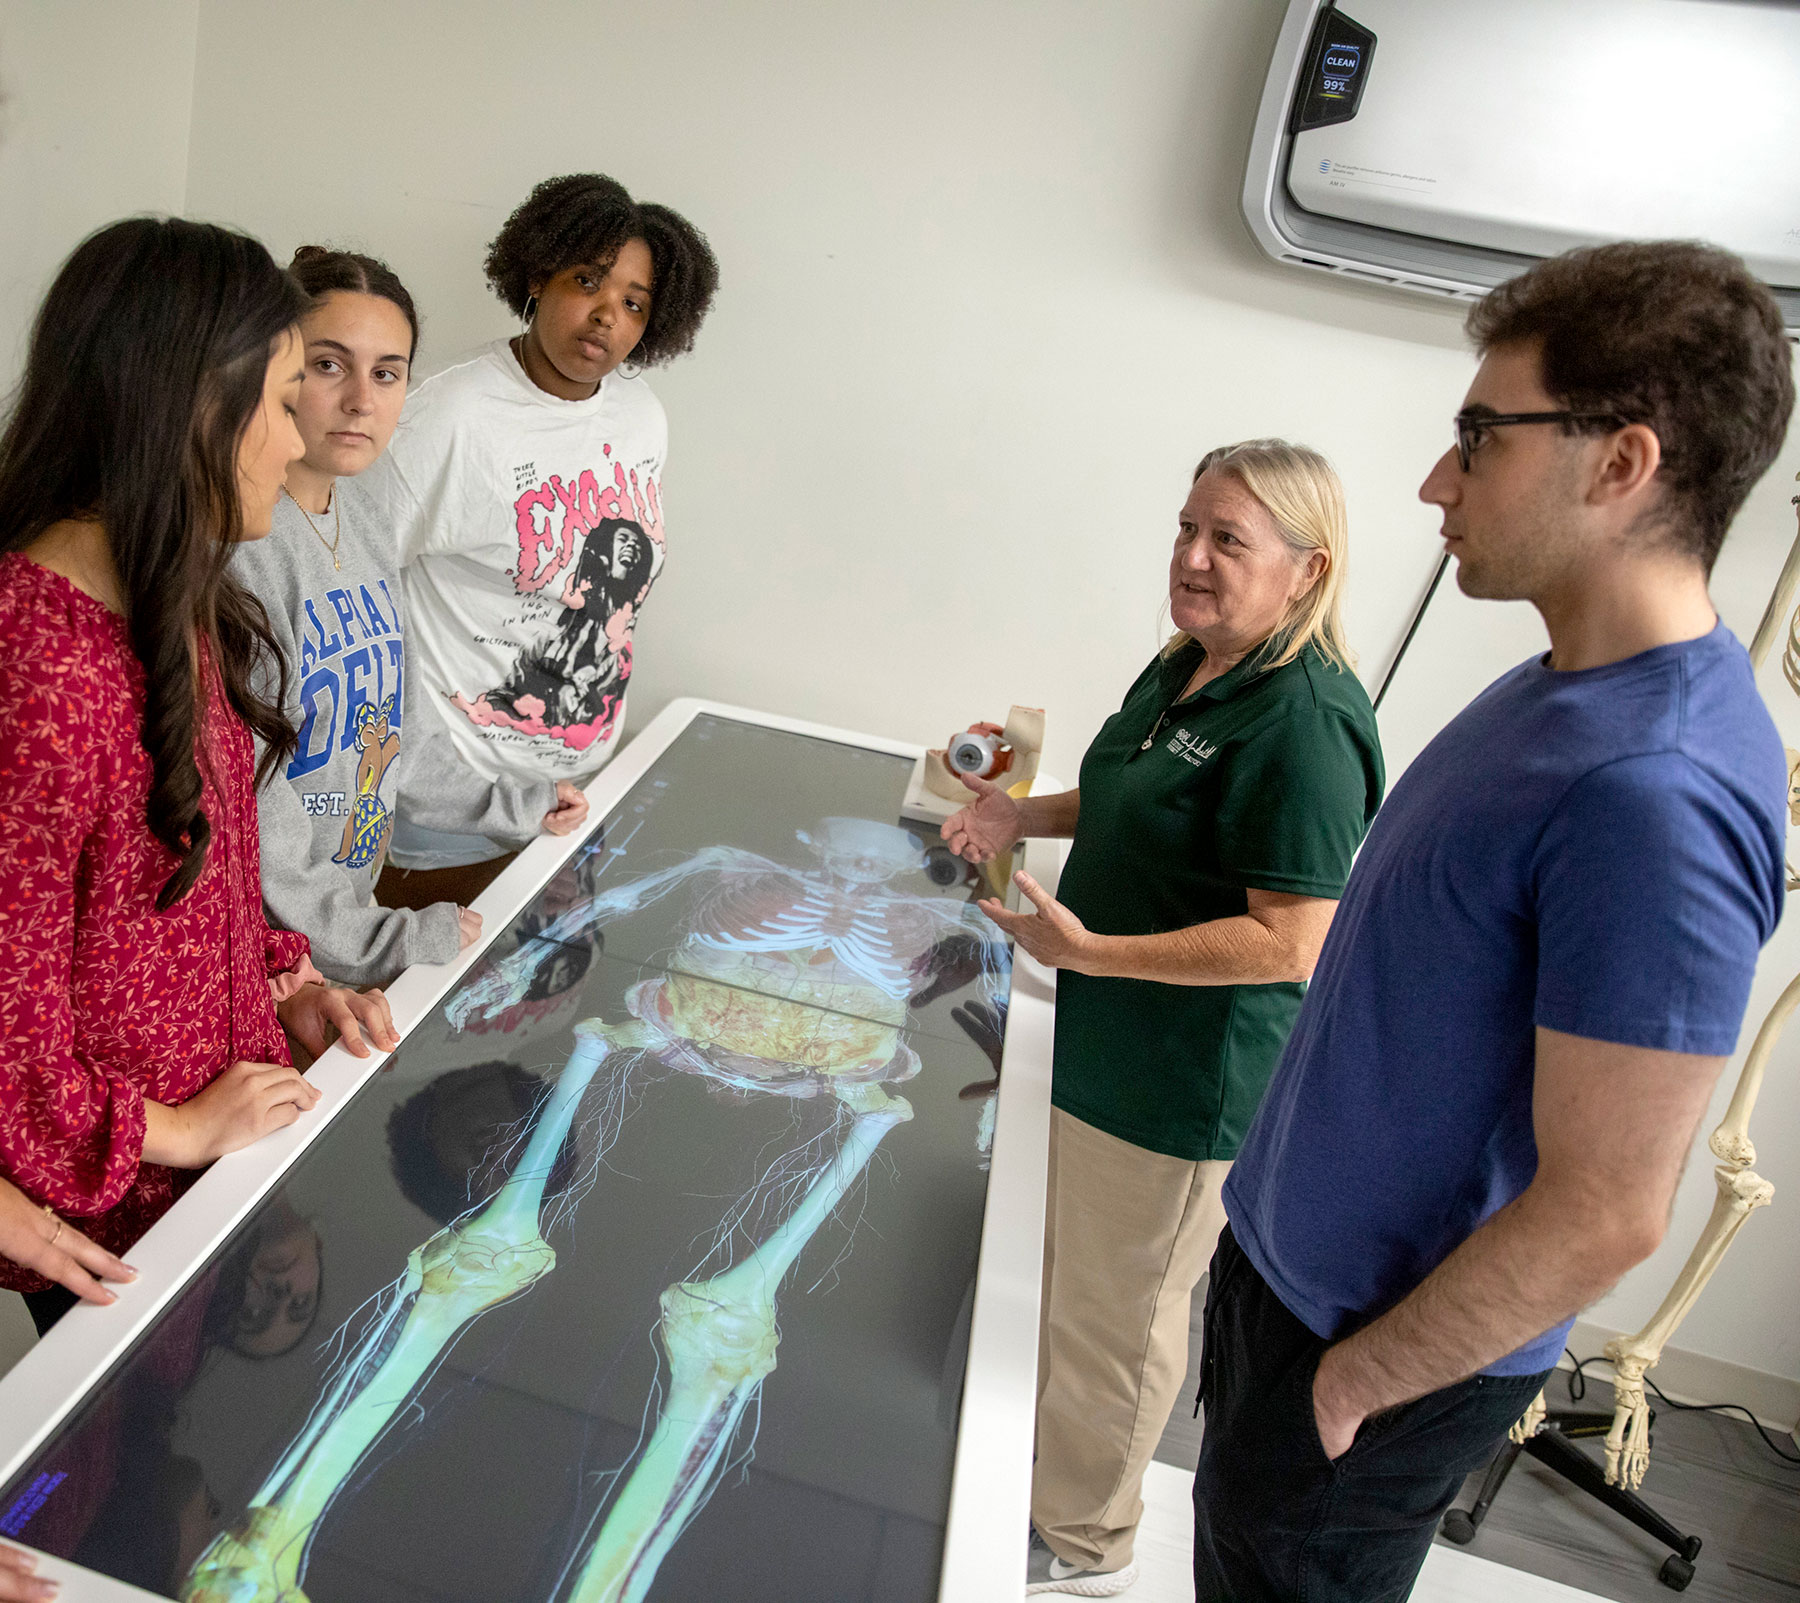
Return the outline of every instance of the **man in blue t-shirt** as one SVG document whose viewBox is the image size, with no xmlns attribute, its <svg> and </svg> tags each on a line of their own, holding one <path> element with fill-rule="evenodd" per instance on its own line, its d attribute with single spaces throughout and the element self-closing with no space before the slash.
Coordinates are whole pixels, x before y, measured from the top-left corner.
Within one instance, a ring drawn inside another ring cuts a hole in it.
<svg viewBox="0 0 1800 1603">
<path fill-rule="evenodd" d="M 1696 244 L 1619 244 L 1553 258 L 1492 292 L 1469 317 L 1482 360 L 1448 451 L 1424 482 L 1467 595 L 1532 601 L 1548 625 L 1552 650 L 1501 678 L 1439 734 L 1393 787 L 1354 869 L 1284 1056 L 1224 1192 L 1230 1226 L 1211 1265 L 1202 1383 L 1207 1425 L 1196 1481 L 1198 1603 L 1368 1603 L 1407 1596 L 1443 1510 L 1541 1388 L 1575 1315 L 1660 1243 L 1686 1154 L 1740 1025 L 1758 953 L 1782 910 L 1785 766 L 1744 649 L 1716 618 L 1706 580 L 1731 519 L 1782 443 L 1794 395 L 1780 311 L 1734 256 Z"/>
</svg>

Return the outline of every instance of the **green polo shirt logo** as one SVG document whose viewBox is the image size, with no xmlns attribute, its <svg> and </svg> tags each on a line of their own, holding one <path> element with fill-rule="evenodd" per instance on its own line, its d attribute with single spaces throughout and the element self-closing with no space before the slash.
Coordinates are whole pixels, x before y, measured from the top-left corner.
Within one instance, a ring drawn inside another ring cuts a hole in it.
<svg viewBox="0 0 1800 1603">
<path fill-rule="evenodd" d="M 1158 934 L 1245 912 L 1250 888 L 1336 899 L 1383 792 L 1383 771 L 1374 717 L 1361 683 L 1311 649 L 1272 671 L 1247 660 L 1184 699 L 1182 693 L 1204 656 L 1193 644 L 1147 667 L 1083 758 L 1080 815 L 1058 896 L 1089 928 L 1103 934 Z M 1235 1158 L 1301 1004 L 1303 985 L 1190 986 L 1082 975 L 1059 973 L 1053 1101 L 1081 1121 L 1149 1150 L 1189 1160 Z"/>
<path fill-rule="evenodd" d="M 1167 749 L 1195 766 L 1199 765 L 1216 754 L 1219 748 L 1186 728 L 1181 728 L 1167 744 Z"/>
</svg>

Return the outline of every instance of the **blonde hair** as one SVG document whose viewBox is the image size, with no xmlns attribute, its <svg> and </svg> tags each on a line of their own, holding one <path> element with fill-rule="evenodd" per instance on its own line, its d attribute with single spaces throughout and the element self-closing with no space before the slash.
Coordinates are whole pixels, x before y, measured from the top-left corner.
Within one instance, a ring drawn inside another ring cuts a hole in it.
<svg viewBox="0 0 1800 1603">
<path fill-rule="evenodd" d="M 1289 551 L 1302 559 L 1315 550 L 1325 553 L 1326 568 L 1304 594 L 1294 601 L 1265 644 L 1262 668 L 1284 667 L 1311 644 L 1340 671 L 1352 671 L 1356 660 L 1345 636 L 1341 615 L 1341 600 L 1347 563 L 1347 513 L 1342 483 L 1327 459 L 1314 449 L 1267 437 L 1220 447 L 1206 453 L 1193 473 L 1194 482 L 1209 470 L 1234 476 L 1269 513 Z M 1189 642 L 1190 636 L 1178 631 L 1163 648 L 1165 658 Z"/>
</svg>

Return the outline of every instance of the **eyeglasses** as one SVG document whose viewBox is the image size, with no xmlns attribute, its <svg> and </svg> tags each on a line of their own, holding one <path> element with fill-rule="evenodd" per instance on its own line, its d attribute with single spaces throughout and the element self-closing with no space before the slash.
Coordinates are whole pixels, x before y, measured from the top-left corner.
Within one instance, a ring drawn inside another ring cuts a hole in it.
<svg viewBox="0 0 1800 1603">
<path fill-rule="evenodd" d="M 1548 411 L 1517 414 L 1495 414 L 1482 411 L 1465 410 L 1456 414 L 1453 420 L 1459 461 L 1463 473 L 1469 472 L 1472 454 L 1484 443 L 1487 431 L 1497 427 L 1532 424 L 1567 423 L 1603 423 L 1615 428 L 1624 427 L 1623 420 L 1612 414 L 1568 411 Z"/>
</svg>

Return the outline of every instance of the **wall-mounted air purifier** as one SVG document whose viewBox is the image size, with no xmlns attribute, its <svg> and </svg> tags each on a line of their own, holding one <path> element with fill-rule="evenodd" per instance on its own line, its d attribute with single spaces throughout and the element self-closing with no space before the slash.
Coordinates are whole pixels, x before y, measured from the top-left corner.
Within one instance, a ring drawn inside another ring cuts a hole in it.
<svg viewBox="0 0 1800 1603">
<path fill-rule="evenodd" d="M 1473 298 L 1539 259 L 1574 246 L 1624 238 L 1701 238 L 1730 248 L 1777 291 L 1790 327 L 1800 326 L 1800 6 L 1769 0 L 1347 0 L 1291 0 L 1265 83 L 1243 189 L 1243 211 L 1260 245 L 1275 260 L 1441 296 Z"/>
</svg>

